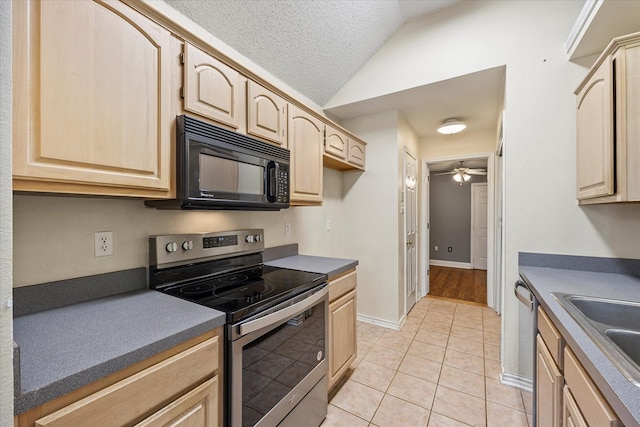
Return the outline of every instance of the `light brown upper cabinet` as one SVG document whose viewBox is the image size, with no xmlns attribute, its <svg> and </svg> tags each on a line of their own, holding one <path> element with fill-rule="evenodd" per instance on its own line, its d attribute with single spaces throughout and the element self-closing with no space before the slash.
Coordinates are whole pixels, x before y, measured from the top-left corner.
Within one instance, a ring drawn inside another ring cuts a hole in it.
<svg viewBox="0 0 640 427">
<path fill-rule="evenodd" d="M 248 79 L 247 88 L 247 133 L 251 135 L 259 137 L 283 147 L 287 149 L 287 107 L 288 103 L 283 98 L 253 81 Z"/>
<path fill-rule="evenodd" d="M 324 123 L 307 112 L 293 105 L 289 105 L 289 149 L 291 153 L 290 168 L 290 204 L 318 204 L 322 202 L 323 191 L 323 172 L 322 155 L 324 135 Z"/>
<path fill-rule="evenodd" d="M 246 133 L 246 115 L 245 84 L 246 78 L 237 71 L 208 54 L 188 43 L 184 43 L 183 61 L 184 65 L 184 107 L 185 111 L 197 114 L 238 131 Z"/>
<path fill-rule="evenodd" d="M 48 0 L 13 3 L 13 184 L 15 190 L 89 194 L 120 195 L 153 198 L 171 197 L 174 191 L 172 183 L 172 126 L 175 116 L 172 95 L 172 75 L 178 66 L 179 43 L 166 29 L 120 2 L 99 0 L 76 2 Z"/>
<path fill-rule="evenodd" d="M 640 33 L 614 39 L 596 62 L 576 91 L 577 99 L 577 198 L 580 204 L 586 204 L 640 201 Z"/>
<path fill-rule="evenodd" d="M 325 132 L 324 153 L 323 161 L 324 165 L 330 168 L 341 170 L 358 169 L 364 170 L 365 164 L 365 150 L 366 144 L 349 136 L 345 133 L 335 128 L 327 123 Z"/>
</svg>

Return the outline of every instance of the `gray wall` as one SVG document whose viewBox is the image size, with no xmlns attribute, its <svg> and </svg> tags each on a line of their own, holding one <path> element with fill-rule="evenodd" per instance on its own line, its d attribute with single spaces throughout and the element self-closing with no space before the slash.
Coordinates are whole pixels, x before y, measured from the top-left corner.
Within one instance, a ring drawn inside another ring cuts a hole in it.
<svg viewBox="0 0 640 427">
<path fill-rule="evenodd" d="M 436 175 L 432 172 L 430 183 L 430 243 L 429 254 L 431 260 L 435 260 L 470 263 L 470 252 L 471 244 L 470 240 L 471 224 L 471 184 L 486 182 L 486 176 L 473 176 L 461 186 L 453 180 L 452 175 Z M 448 252 L 448 247 L 452 247 L 452 252 Z M 437 245 L 439 250 L 434 250 Z"/>
</svg>

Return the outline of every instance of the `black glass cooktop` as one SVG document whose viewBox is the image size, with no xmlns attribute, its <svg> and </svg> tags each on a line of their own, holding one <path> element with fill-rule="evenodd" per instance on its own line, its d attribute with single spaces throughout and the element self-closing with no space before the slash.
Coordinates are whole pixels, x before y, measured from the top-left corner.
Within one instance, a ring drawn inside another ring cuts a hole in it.
<svg viewBox="0 0 640 427">
<path fill-rule="evenodd" d="M 265 310 L 285 300 L 293 297 L 326 282 L 327 275 L 260 265 L 213 277 L 199 280 L 195 279 L 189 282 L 163 288 L 162 291 L 168 294 L 219 310 L 227 313 L 227 321 L 233 323 Z"/>
</svg>

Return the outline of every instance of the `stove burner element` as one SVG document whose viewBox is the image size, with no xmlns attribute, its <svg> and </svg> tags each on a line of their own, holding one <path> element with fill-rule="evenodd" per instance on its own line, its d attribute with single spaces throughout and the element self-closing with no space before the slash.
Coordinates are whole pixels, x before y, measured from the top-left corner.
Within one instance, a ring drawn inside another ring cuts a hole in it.
<svg viewBox="0 0 640 427">
<path fill-rule="evenodd" d="M 238 274 L 236 275 L 235 275 L 223 277 L 216 279 L 217 284 L 224 285 L 233 285 L 241 283 L 249 279 L 248 275 L 244 274 Z"/>
<path fill-rule="evenodd" d="M 245 300 L 248 304 L 262 300 L 265 296 L 270 294 L 274 290 L 274 286 L 263 283 L 258 284 L 253 284 L 250 286 L 245 286 L 229 285 L 216 287 L 213 293 L 216 297 L 234 300 Z"/>
<path fill-rule="evenodd" d="M 207 294 L 211 293 L 214 288 L 212 284 L 194 284 L 185 286 L 180 289 L 180 293 L 191 296 L 198 296 Z"/>
</svg>

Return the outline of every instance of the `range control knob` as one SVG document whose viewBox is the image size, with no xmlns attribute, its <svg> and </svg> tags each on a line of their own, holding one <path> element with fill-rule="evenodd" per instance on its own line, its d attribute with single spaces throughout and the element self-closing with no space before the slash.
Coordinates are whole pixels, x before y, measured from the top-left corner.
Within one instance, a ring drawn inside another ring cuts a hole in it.
<svg viewBox="0 0 640 427">
<path fill-rule="evenodd" d="M 178 250 L 178 246 L 177 243 L 173 242 L 171 242 L 166 245 L 166 251 L 170 253 L 176 252 Z"/>
<path fill-rule="evenodd" d="M 193 249 L 193 241 L 184 241 L 182 244 L 182 248 L 186 251 Z"/>
<path fill-rule="evenodd" d="M 263 235 L 257 234 L 255 236 L 255 241 L 258 242 L 262 241 L 262 236 Z"/>
<path fill-rule="evenodd" d="M 254 236 L 252 235 L 248 235 L 247 237 L 246 235 L 245 241 L 248 243 L 253 243 L 254 241 Z"/>
</svg>

